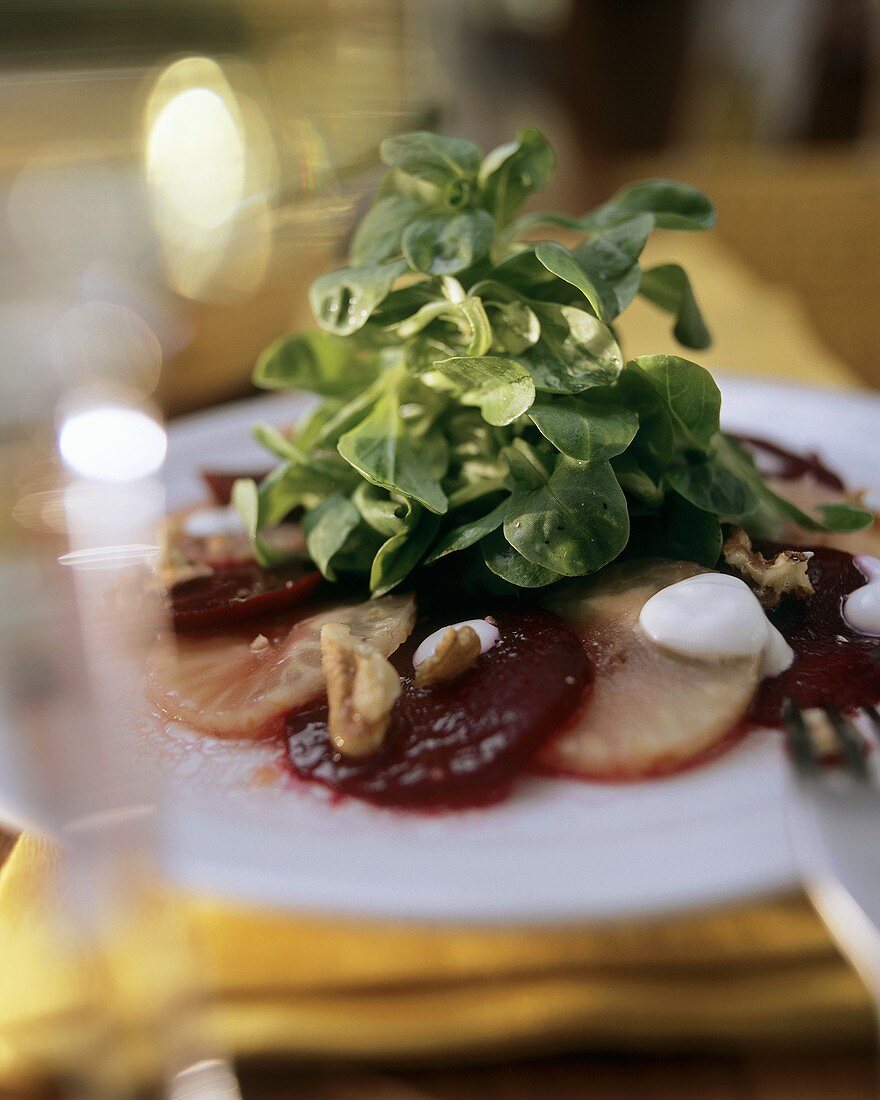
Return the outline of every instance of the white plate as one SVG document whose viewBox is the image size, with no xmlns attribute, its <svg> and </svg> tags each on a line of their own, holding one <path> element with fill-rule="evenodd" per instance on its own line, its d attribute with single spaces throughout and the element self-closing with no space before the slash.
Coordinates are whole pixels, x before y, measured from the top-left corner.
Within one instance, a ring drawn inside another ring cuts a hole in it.
<svg viewBox="0 0 880 1100">
<path fill-rule="evenodd" d="M 793 885 L 796 876 L 784 837 L 782 803 L 785 762 L 777 734 L 755 734 L 715 762 L 670 779 L 619 785 L 533 779 L 520 784 L 506 803 L 485 810 L 435 817 L 408 816 L 355 803 L 332 804 L 320 791 L 249 785 L 241 781 L 272 758 L 272 749 L 239 743 L 218 743 L 178 733 L 167 756 L 174 782 L 167 809 L 174 878 L 184 885 L 246 901 L 299 910 L 314 910 L 399 919 L 478 922 L 585 921 L 682 909 L 770 893 Z M 880 421 L 880 398 L 860 393 L 823 391 L 724 377 L 724 423 L 729 428 L 767 436 L 796 447 L 817 448 L 856 485 L 877 484 L 877 426 Z M 248 401 L 181 421 L 172 426 L 168 465 L 169 506 L 178 507 L 200 497 L 199 468 L 261 467 L 266 460 L 248 436 L 256 419 L 283 425 L 303 406 L 294 398 L 273 396 Z"/>
</svg>

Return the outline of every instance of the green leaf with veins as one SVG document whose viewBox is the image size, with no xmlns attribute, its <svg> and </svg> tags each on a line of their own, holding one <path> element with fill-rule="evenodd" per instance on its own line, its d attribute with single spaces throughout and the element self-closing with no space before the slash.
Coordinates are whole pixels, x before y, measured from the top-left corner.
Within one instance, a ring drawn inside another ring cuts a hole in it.
<svg viewBox="0 0 880 1100">
<path fill-rule="evenodd" d="M 510 424 L 529 409 L 535 399 L 535 385 L 527 369 L 514 359 L 491 356 L 477 357 L 454 357 L 434 363 L 431 373 L 425 376 L 425 381 L 453 393 L 462 404 L 479 408 L 484 419 L 491 425 L 502 426 Z"/>
<path fill-rule="evenodd" d="M 844 533 L 852 533 L 870 527 L 874 521 L 873 513 L 869 510 L 855 505 L 839 503 L 818 506 L 819 516 L 809 514 L 769 488 L 758 471 L 752 458 L 734 438 L 720 433 L 715 448 L 717 460 L 726 464 L 752 487 L 762 505 L 807 531 L 830 531 Z"/>
<path fill-rule="evenodd" d="M 485 564 L 490 571 L 498 577 L 519 588 L 536 588 L 545 587 L 563 579 L 562 575 L 537 565 L 520 555 L 507 541 L 502 530 L 496 530 L 481 540 L 480 546 Z"/>
<path fill-rule="evenodd" d="M 492 344 L 493 335 L 490 322 L 482 302 L 478 297 L 466 296 L 455 302 L 443 299 L 424 306 L 410 318 L 393 326 L 391 330 L 397 336 L 407 341 L 407 345 L 419 349 L 418 354 L 408 360 L 417 374 L 434 360 L 429 357 L 431 346 L 457 348 L 470 357 L 487 354 Z M 448 352 L 436 358 L 450 357 Z M 422 340 L 411 340 L 423 334 Z"/>
<path fill-rule="evenodd" d="M 498 353 L 518 355 L 526 351 L 540 339 L 541 327 L 537 315 L 526 302 L 521 301 L 501 302 L 483 301 L 493 337 L 492 349 Z"/>
<path fill-rule="evenodd" d="M 380 157 L 386 165 L 433 184 L 440 185 L 476 177 L 481 158 L 479 148 L 470 141 L 422 131 L 396 135 L 383 140 L 380 146 Z"/>
<path fill-rule="evenodd" d="M 495 226 L 490 215 L 484 210 L 469 210 L 460 213 L 427 215 L 413 220 L 404 230 L 401 240 L 403 254 L 413 271 L 439 275 L 456 274 L 470 267 L 486 255 L 492 243 Z"/>
<path fill-rule="evenodd" d="M 504 536 L 517 552 L 532 563 L 566 576 L 580 576 L 594 572 L 618 556 L 627 543 L 629 532 L 629 516 L 625 497 L 608 462 L 586 463 L 558 454 L 552 473 L 543 486 L 536 488 L 516 488 L 511 496 L 504 523 Z"/>
<path fill-rule="evenodd" d="M 375 380 L 380 365 L 375 353 L 355 350 L 349 342 L 325 332 L 312 332 L 282 337 L 269 346 L 259 357 L 253 375 L 254 384 L 267 389 L 295 388 L 327 397 L 345 397 L 358 393 Z"/>
<path fill-rule="evenodd" d="M 525 297 L 539 299 L 548 294 L 556 294 L 560 289 L 566 293 L 565 303 L 577 298 L 577 291 L 566 284 L 535 257 L 535 245 L 524 246 L 500 261 L 490 274 L 489 281 L 503 285 Z"/>
<path fill-rule="evenodd" d="M 406 260 L 397 260 L 390 263 L 342 269 L 320 277 L 312 283 L 309 294 L 311 308 L 317 322 L 321 328 L 338 336 L 349 336 L 364 326 L 375 308 L 384 300 L 391 290 L 395 280 L 407 270 Z"/>
<path fill-rule="evenodd" d="M 390 537 L 378 550 L 373 561 L 370 574 L 370 589 L 373 596 L 377 597 L 385 594 L 403 581 L 416 566 L 424 555 L 436 534 L 440 524 L 440 517 L 414 506 L 403 531 Z"/>
<path fill-rule="evenodd" d="M 833 504 L 809 517 L 765 487 L 755 469 L 718 431 L 718 387 L 700 366 L 675 356 L 646 356 L 625 365 L 610 322 L 639 294 L 673 315 L 677 339 L 690 346 L 706 346 L 708 335 L 685 272 L 673 263 L 642 272 L 639 259 L 652 229 L 705 229 L 715 220 L 711 202 L 692 187 L 654 179 L 625 188 L 581 219 L 551 214 L 516 219 L 521 202 L 551 179 L 553 152 L 538 131 L 528 130 L 482 159 L 473 143 L 426 132 L 395 135 L 380 150 L 390 170 L 351 244 L 351 267 L 320 277 L 309 295 L 322 332 L 280 339 L 261 356 L 254 378 L 267 389 L 308 389 L 322 400 L 291 437 L 262 425 L 255 435 L 281 462 L 261 486 L 240 482 L 236 494 L 261 561 L 275 560 L 260 532 L 303 506 L 309 550 L 324 574 L 369 573 L 373 593 L 388 592 L 420 564 L 455 554 L 456 578 L 467 584 L 481 570 L 486 586 L 539 587 L 600 568 L 625 548 L 633 514 L 633 540 L 653 539 L 644 551 L 677 553 L 707 563 L 718 552 L 719 516 L 738 518 L 757 530 L 770 518 L 848 531 L 869 521 L 863 509 Z M 557 225 L 587 235 L 573 246 L 517 240 L 517 233 L 536 224 Z"/>
<path fill-rule="evenodd" d="M 315 508 L 306 514 L 303 520 L 303 530 L 309 555 L 326 579 L 334 582 L 336 573 L 332 566 L 333 558 L 342 550 L 350 536 L 361 522 L 360 514 L 352 502 L 341 493 L 331 493 Z"/>
<path fill-rule="evenodd" d="M 579 260 L 576 255 L 558 243 L 547 241 L 536 245 L 534 251 L 535 258 L 549 271 L 581 292 L 598 318 L 603 321 L 611 320 L 618 313 L 617 300 L 614 290 L 603 276 L 597 272 L 588 270 Z"/>
<path fill-rule="evenodd" d="M 540 132 L 532 127 L 520 132 L 516 141 L 499 146 L 486 155 L 480 166 L 478 179 L 483 201 L 500 228 L 507 226 L 523 203 L 534 191 L 544 188 L 550 181 L 555 170 L 556 160 L 553 150 Z"/>
<path fill-rule="evenodd" d="M 608 287 L 615 300 L 611 312 L 605 319 L 611 319 L 625 309 L 632 301 L 641 286 L 642 274 L 638 261 L 655 222 L 651 215 L 643 214 L 634 216 L 614 225 L 595 232 L 581 245 L 572 252 L 579 265 L 597 285 Z"/>
<path fill-rule="evenodd" d="M 609 281 L 618 279 L 626 275 L 638 260 L 654 227 L 654 218 L 649 214 L 637 214 L 611 226 L 593 231 L 586 241 L 572 252 L 579 262 L 586 263 L 589 269 Z"/>
<path fill-rule="evenodd" d="M 400 493 L 422 504 L 431 511 L 440 514 L 447 510 L 447 501 L 437 470 L 442 467 L 445 471 L 447 446 L 440 434 L 416 440 L 407 430 L 401 417 L 396 393 L 391 391 L 381 396 L 367 416 L 339 439 L 338 451 L 346 461 L 372 483 Z"/>
<path fill-rule="evenodd" d="M 432 370 L 434 365 L 438 361 L 452 357 L 457 349 L 452 344 L 439 339 L 423 331 L 407 341 L 404 347 L 404 361 L 409 371 L 414 375 L 420 377 Z"/>
<path fill-rule="evenodd" d="M 540 226 L 548 226 L 572 231 L 578 233 L 586 232 L 587 226 L 585 217 L 570 215 L 558 212 L 540 211 L 524 215 L 515 222 L 514 229 L 516 236 L 529 232 Z"/>
<path fill-rule="evenodd" d="M 575 307 L 536 302 L 531 304 L 541 326 L 541 336 L 537 343 L 519 357 L 531 372 L 537 390 L 552 393 L 572 394 L 615 381 L 623 366 L 622 353 L 610 328 L 591 314 Z"/>
<path fill-rule="evenodd" d="M 506 497 L 489 512 L 476 518 L 467 520 L 454 527 L 442 536 L 425 561 L 427 566 L 452 553 L 467 549 L 502 526 L 508 502 Z"/>
<path fill-rule="evenodd" d="M 401 255 L 401 236 L 408 223 L 424 211 L 424 203 L 420 199 L 394 194 L 379 199 L 367 213 L 357 229 L 352 242 L 350 257 L 355 266 L 380 264 Z"/>
<path fill-rule="evenodd" d="M 290 509 L 285 510 L 282 516 L 266 516 L 265 498 L 260 495 L 256 482 L 251 479 L 237 479 L 232 486 L 231 503 L 238 513 L 252 541 L 254 555 L 258 563 L 265 568 L 274 568 L 290 560 L 293 556 L 290 552 L 280 551 L 268 544 L 260 535 L 261 530 L 275 525 L 286 516 Z"/>
<path fill-rule="evenodd" d="M 275 427 L 265 424 L 256 424 L 252 431 L 255 441 L 277 457 L 285 461 L 303 461 L 305 456 L 298 442 L 294 442 Z"/>
<path fill-rule="evenodd" d="M 388 538 L 403 531 L 412 508 L 411 504 L 404 498 L 395 499 L 384 489 L 363 480 L 357 487 L 352 495 L 352 501 L 365 523 L 379 534 Z"/>
<path fill-rule="evenodd" d="M 258 489 L 260 529 L 277 525 L 298 507 L 314 507 L 327 493 L 349 486 L 336 469 L 323 470 L 311 460 L 307 462 L 295 461 L 286 462 L 275 468 L 261 483 Z"/>
<path fill-rule="evenodd" d="M 633 448 L 627 451 L 611 460 L 611 464 L 621 488 L 642 504 L 650 508 L 655 508 L 664 500 L 664 490 L 654 479 L 650 477 L 640 465 Z"/>
<path fill-rule="evenodd" d="M 584 228 L 593 229 L 614 224 L 635 214 L 647 213 L 653 215 L 657 228 L 692 231 L 713 228 L 716 218 L 714 206 L 708 198 L 695 188 L 668 180 L 654 179 L 631 184 L 621 189 L 608 201 L 581 221 Z"/>
<path fill-rule="evenodd" d="M 595 461 L 609 459 L 624 452 L 635 437 L 639 426 L 638 418 L 634 412 L 621 406 L 591 401 L 587 397 L 556 397 L 539 399 L 529 411 L 529 417 L 545 438 L 562 453 L 574 458 L 586 461 Z"/>
<path fill-rule="evenodd" d="M 845 534 L 854 533 L 870 527 L 876 522 L 874 515 L 869 509 L 846 503 L 827 503 L 815 505 L 817 510 L 821 517 L 820 523 L 825 530 Z"/>
<path fill-rule="evenodd" d="M 429 302 L 419 308 L 415 313 L 387 326 L 387 332 L 395 338 L 406 340 L 419 333 L 435 322 L 445 317 L 449 317 L 457 307 L 446 299 L 437 299 Z"/>
<path fill-rule="evenodd" d="M 359 423 L 386 391 L 386 380 L 384 376 L 380 376 L 375 383 L 353 398 L 335 408 L 328 417 L 315 427 L 313 435 L 313 445 L 317 447 L 337 446 L 340 437 Z"/>
<path fill-rule="evenodd" d="M 642 295 L 655 305 L 674 316 L 675 320 L 673 332 L 679 343 L 686 347 L 699 350 L 711 346 L 711 336 L 704 322 L 687 274 L 681 266 L 676 264 L 668 264 L 652 268 L 643 273 L 639 290 Z"/>
<path fill-rule="evenodd" d="M 677 446 L 708 451 L 719 429 L 721 394 L 711 374 L 698 364 L 673 355 L 638 356 L 633 362 L 650 382 L 670 417 Z"/>
<path fill-rule="evenodd" d="M 747 481 L 723 463 L 711 456 L 701 461 L 678 464 L 668 471 L 666 477 L 669 485 L 682 497 L 696 508 L 722 518 L 741 519 L 755 510 L 759 502 L 757 494 Z"/>
<path fill-rule="evenodd" d="M 595 399 L 622 405 L 633 410 L 639 418 L 639 429 L 631 449 L 639 465 L 655 482 L 673 459 L 675 448 L 672 420 L 665 404 L 647 376 L 634 361 L 629 361 L 614 384 L 597 390 L 592 395 Z"/>
<path fill-rule="evenodd" d="M 385 328 L 396 325 L 409 319 L 425 306 L 442 300 L 440 294 L 439 279 L 425 279 L 392 290 L 375 309 L 370 320 L 370 325 Z"/>
<path fill-rule="evenodd" d="M 536 447 L 523 438 L 515 438 L 508 447 L 503 448 L 502 454 L 507 463 L 509 474 L 509 485 L 510 489 L 521 488 L 541 488 L 551 475 L 553 468 L 553 456 L 549 449 Z"/>
</svg>

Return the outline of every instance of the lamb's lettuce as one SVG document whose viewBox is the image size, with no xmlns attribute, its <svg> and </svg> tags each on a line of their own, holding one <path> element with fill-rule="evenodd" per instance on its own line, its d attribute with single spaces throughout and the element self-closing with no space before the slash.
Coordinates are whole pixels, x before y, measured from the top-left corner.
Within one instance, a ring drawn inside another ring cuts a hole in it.
<svg viewBox="0 0 880 1100">
<path fill-rule="evenodd" d="M 642 252 L 654 230 L 700 231 L 715 224 L 713 203 L 693 187 L 661 179 L 628 185 L 587 215 L 519 214 L 522 203 L 551 180 L 554 153 L 538 130 L 529 129 L 483 157 L 472 142 L 427 132 L 401 134 L 383 141 L 380 153 L 390 172 L 352 240 L 348 266 L 316 279 L 309 296 L 319 331 L 280 338 L 260 356 L 253 380 L 263 388 L 307 390 L 320 400 L 292 434 L 259 425 L 255 434 L 280 463 L 259 486 L 247 479 L 236 484 L 234 497 L 264 565 L 280 560 L 261 532 L 301 509 L 308 554 L 328 579 L 361 573 L 375 594 L 386 593 L 419 569 L 461 568 L 461 577 L 494 588 L 535 588 L 596 571 L 625 552 L 662 554 L 714 565 L 720 553 L 723 522 L 734 521 L 761 535 L 792 522 L 807 530 L 855 531 L 871 521 L 870 513 L 851 504 L 827 504 L 808 514 L 767 487 L 747 452 L 719 430 L 720 393 L 708 370 L 676 355 L 642 355 L 627 362 L 612 324 L 638 294 L 672 316 L 674 335 L 685 348 L 705 348 L 710 339 L 689 276 L 675 262 L 642 269 Z M 540 237 L 550 228 L 566 231 L 565 242 Z"/>
</svg>

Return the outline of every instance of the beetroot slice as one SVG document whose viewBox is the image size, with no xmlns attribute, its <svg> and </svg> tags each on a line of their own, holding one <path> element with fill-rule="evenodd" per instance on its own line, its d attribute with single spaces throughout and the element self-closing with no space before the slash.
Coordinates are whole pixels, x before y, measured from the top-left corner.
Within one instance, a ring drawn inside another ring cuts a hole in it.
<svg viewBox="0 0 880 1100">
<path fill-rule="evenodd" d="M 294 713 L 287 722 L 290 764 L 296 776 L 323 784 L 337 792 L 377 804 L 427 810 L 488 804 L 501 798 L 538 749 L 576 708 L 592 678 L 592 669 L 577 637 L 559 617 L 543 611 L 503 612 L 495 616 L 502 634 L 499 642 L 458 678 L 420 690 L 408 678 L 393 712 L 391 725 L 381 751 L 363 762 L 344 758 L 333 751 L 329 741 L 325 705 Z"/>
<path fill-rule="evenodd" d="M 794 650 L 795 661 L 782 675 L 761 682 L 749 712 L 749 720 L 756 725 L 780 725 L 783 699 L 789 696 L 800 708 L 811 708 L 827 702 L 845 710 L 880 701 L 880 638 L 857 634 L 842 617 L 844 597 L 867 582 L 849 553 L 827 547 L 815 547 L 807 569 L 816 593 L 804 600 L 785 599 L 778 608 L 768 612 L 769 617 Z M 769 556 L 782 549 L 782 545 L 758 543 L 759 548 Z"/>
<path fill-rule="evenodd" d="M 300 603 L 314 591 L 322 579 L 320 573 L 300 566 L 276 570 L 265 570 L 254 561 L 217 567 L 211 575 L 183 582 L 172 589 L 170 599 L 174 627 L 178 632 L 224 628 L 253 619 L 285 611 Z"/>
</svg>

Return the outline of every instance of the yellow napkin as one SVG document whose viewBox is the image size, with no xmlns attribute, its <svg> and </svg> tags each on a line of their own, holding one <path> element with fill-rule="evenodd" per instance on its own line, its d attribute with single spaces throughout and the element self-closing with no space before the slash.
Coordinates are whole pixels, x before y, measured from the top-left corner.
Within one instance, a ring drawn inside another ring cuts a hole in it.
<svg viewBox="0 0 880 1100">
<path fill-rule="evenodd" d="M 868 1041 L 873 1030 L 867 995 L 802 897 L 791 897 L 712 912 L 601 927 L 535 930 L 443 928 L 364 923 L 255 912 L 201 899 L 186 900 L 210 996 L 210 1018 L 224 1047 L 242 1056 L 319 1055 L 377 1059 L 485 1055 L 567 1047 L 624 1048 Z M 76 978 L 55 959 L 39 886 L 53 858 L 49 847 L 26 836 L 0 874 L 0 1084 L 47 1064 L 78 1004 Z M 718 343 L 711 354 L 697 357 L 710 364 L 829 385 L 852 385 L 852 375 L 817 342 L 795 300 L 762 284 L 714 241 L 678 234 L 674 251 L 689 267 Z M 666 317 L 641 304 L 628 317 L 623 332 L 629 353 L 674 350 Z M 660 246 L 653 249 L 653 263 L 666 258 Z"/>
<path fill-rule="evenodd" d="M 201 960 L 201 974 L 209 996 L 209 1021 L 222 1048 L 244 1057 L 308 1056 L 378 1060 L 488 1056 L 572 1047 L 647 1049 L 674 1046 L 725 1047 L 868 1043 L 873 1032 L 867 993 L 833 947 L 820 921 L 800 896 L 708 912 L 590 927 L 528 929 L 413 926 L 298 917 L 241 909 L 200 898 L 182 901 Z M 0 879 L 0 936 L 3 981 L 0 985 L 0 1083 L 14 1083 L 53 1064 L 83 1000 L 77 974 L 54 952 L 49 917 L 41 904 L 42 886 L 56 856 L 51 846 L 27 836 L 20 841 Z"/>
</svg>

